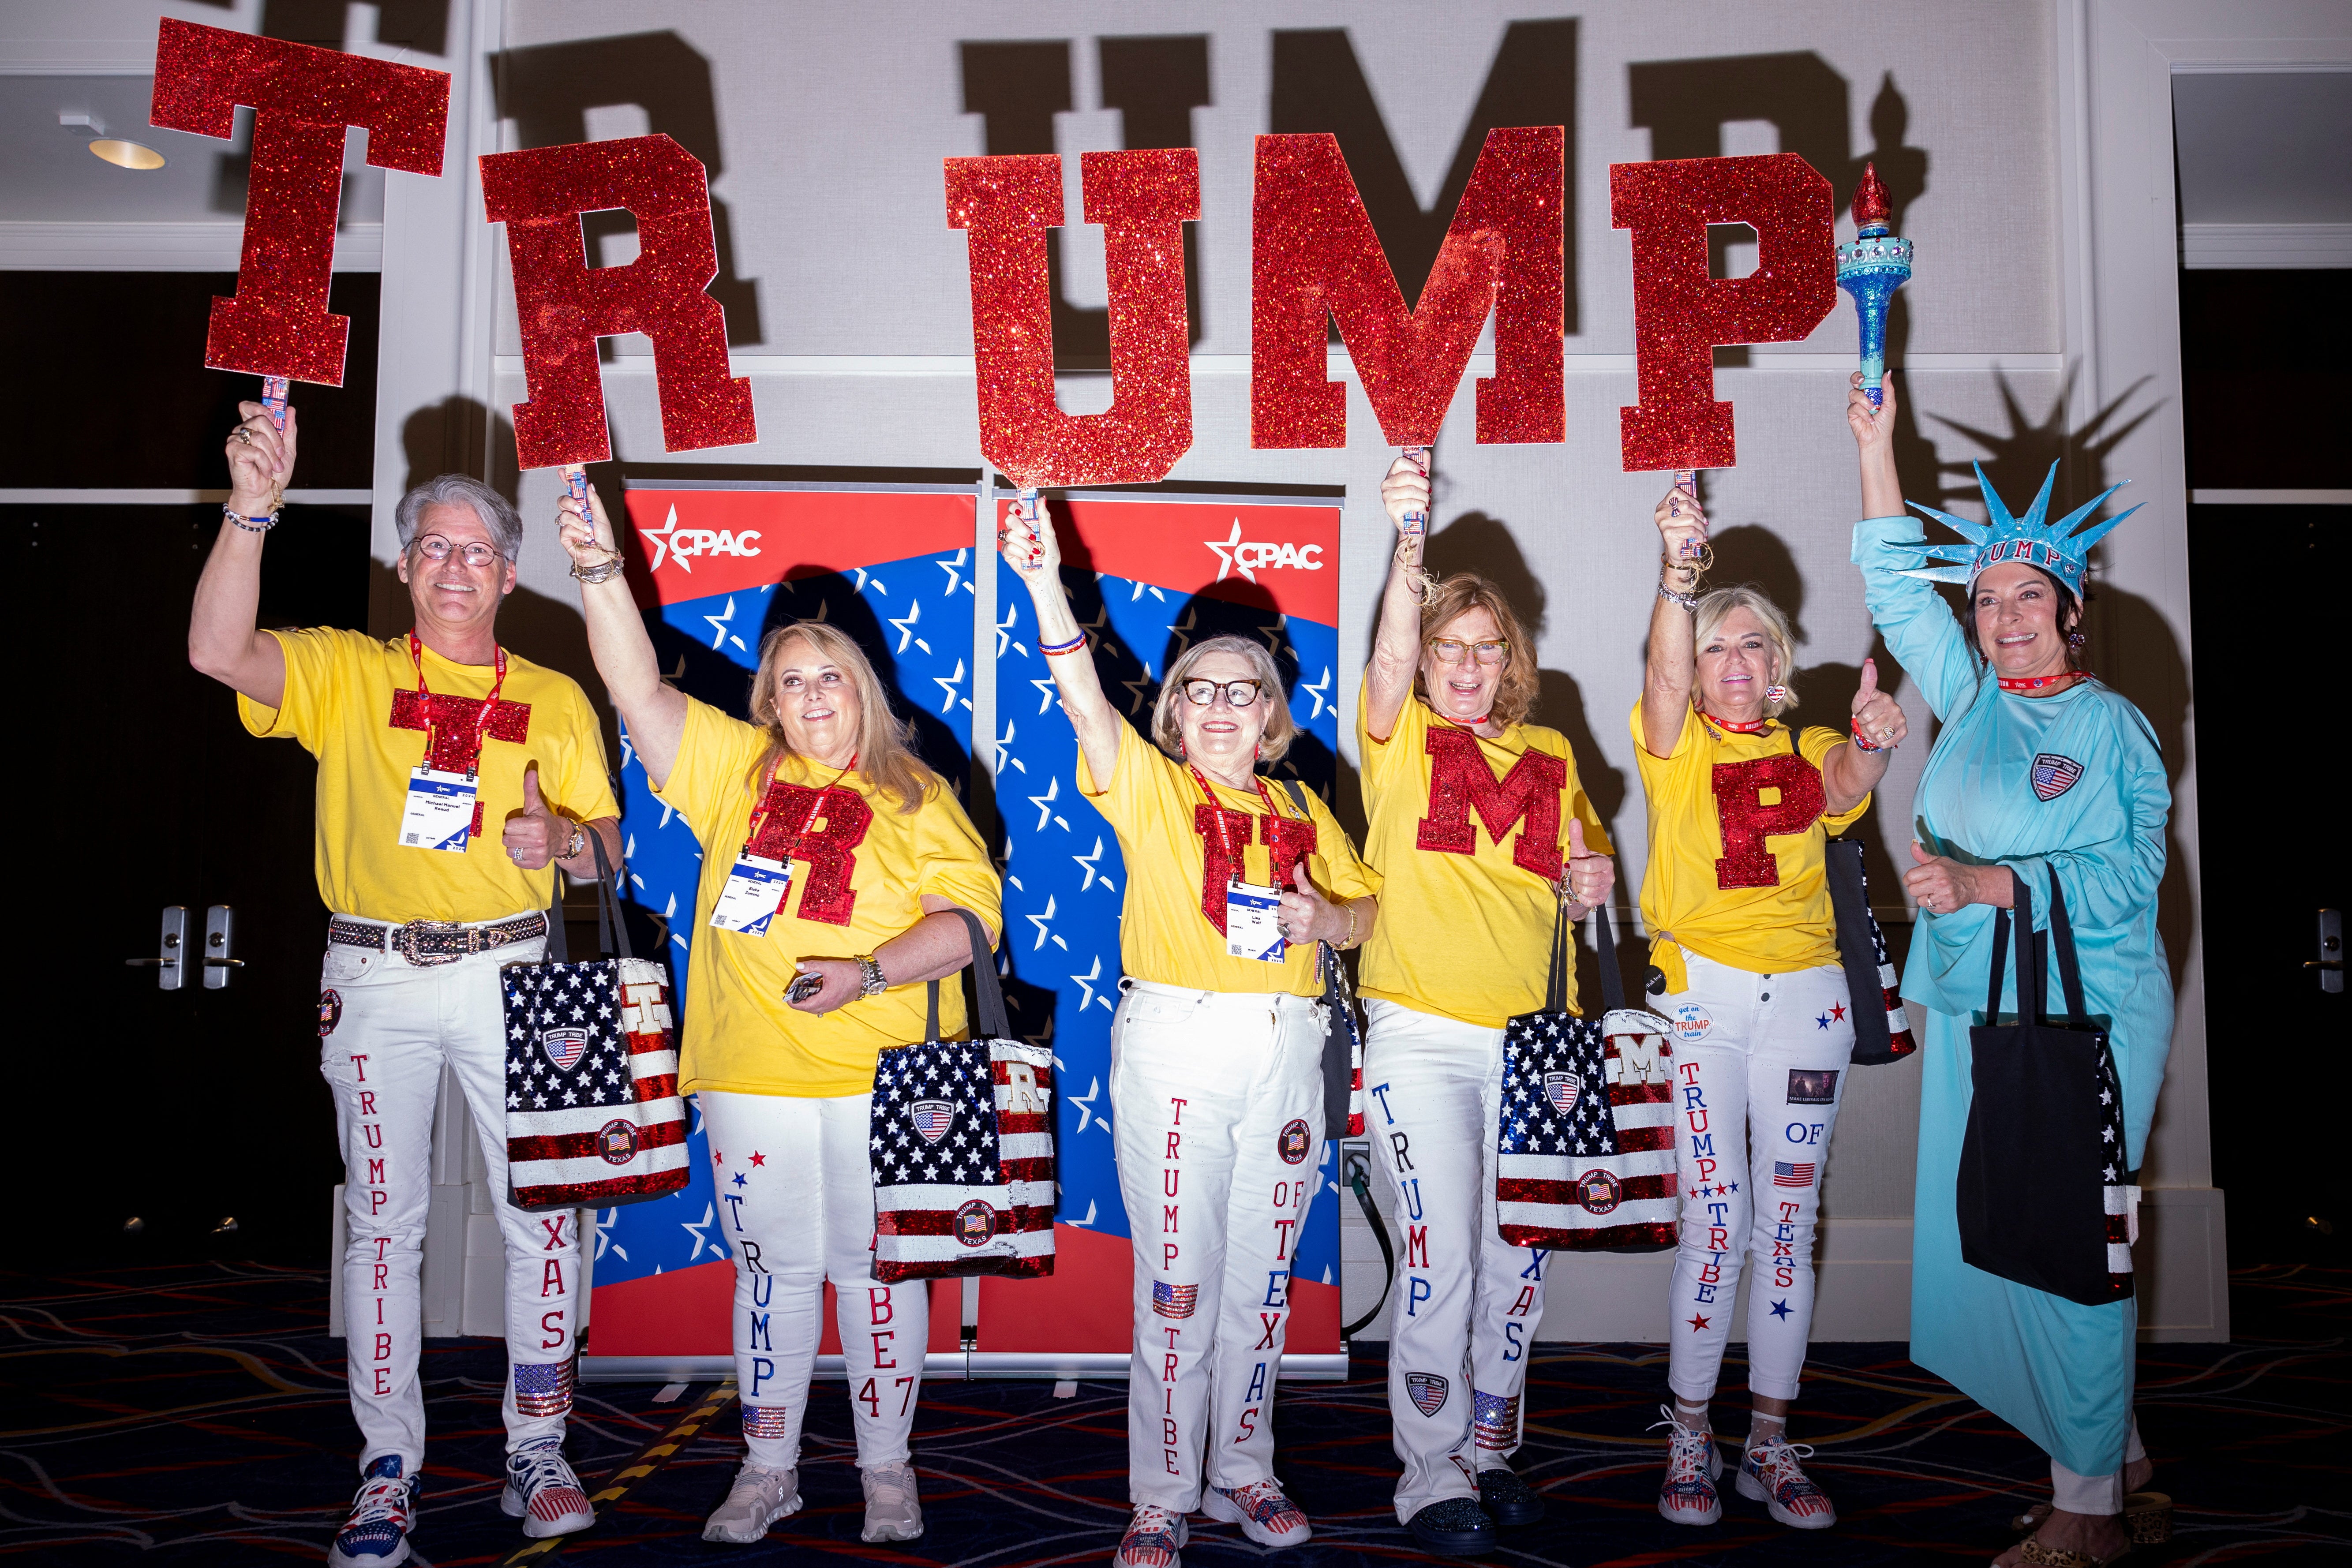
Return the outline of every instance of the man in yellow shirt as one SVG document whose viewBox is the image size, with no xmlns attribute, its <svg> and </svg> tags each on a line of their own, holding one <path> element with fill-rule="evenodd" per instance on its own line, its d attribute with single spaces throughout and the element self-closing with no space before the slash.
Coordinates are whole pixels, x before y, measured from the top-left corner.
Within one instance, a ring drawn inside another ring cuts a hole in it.
<svg viewBox="0 0 2352 1568">
<path fill-rule="evenodd" d="M 594 713 L 575 681 L 510 655 L 494 637 L 499 602 L 515 586 L 521 523 L 506 499 L 476 479 L 448 474 L 413 489 L 398 505 L 399 574 L 413 600 L 414 628 L 387 641 L 331 628 L 268 633 L 256 628 L 261 552 L 294 461 L 298 419 L 290 409 L 281 432 L 260 404 L 247 403 L 227 443 L 233 494 L 196 594 L 188 642 L 192 665 L 239 692 L 239 715 L 253 734 L 296 739 L 319 759 L 315 870 L 331 918 L 320 1005 L 322 1073 L 333 1096 L 346 1166 L 344 1292 L 350 1400 L 363 1438 L 362 1490 L 328 1557 L 334 1568 L 387 1568 L 406 1560 L 424 1442 L 418 1284 L 428 1195 L 431 1127 L 443 1066 L 452 1068 L 472 1111 L 492 1191 L 507 1186 L 501 966 L 543 958 L 555 864 L 576 879 L 596 875 L 587 835 L 597 832 L 618 862 L 617 815 Z M 580 1267 L 575 1214 L 531 1215 L 501 1205 L 510 1375 L 502 1405 L 509 1444 L 504 1510 L 538 1538 L 585 1528 L 594 1516 L 561 1449 L 573 1387 Z"/>
</svg>

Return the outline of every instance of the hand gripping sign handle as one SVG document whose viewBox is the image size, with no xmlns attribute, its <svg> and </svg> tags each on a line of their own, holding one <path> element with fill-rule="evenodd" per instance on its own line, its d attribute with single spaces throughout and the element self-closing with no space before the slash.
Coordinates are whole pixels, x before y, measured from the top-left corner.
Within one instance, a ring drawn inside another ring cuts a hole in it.
<svg viewBox="0 0 2352 1568">
<path fill-rule="evenodd" d="M 1714 563 L 1711 547 L 1703 531 L 1697 538 L 1681 542 L 1681 553 L 1694 567 L 1696 572 L 1703 574 Z M 1675 470 L 1674 488 L 1696 501 L 1697 498 L 1696 470 L 1685 468 Z"/>
<path fill-rule="evenodd" d="M 282 435 L 285 429 L 289 393 L 289 377 L 265 375 L 262 379 L 262 402 L 278 433 Z"/>
<path fill-rule="evenodd" d="M 1042 550 L 1040 525 L 1042 515 L 1042 504 L 1039 489 L 1033 487 L 1022 487 L 1017 489 L 1015 514 L 1026 528 L 1033 549 Z"/>
<path fill-rule="evenodd" d="M 1427 529 L 1428 514 L 1421 510 L 1408 510 L 1401 516 L 1401 531 L 1409 535 L 1425 534 Z M 1424 479 L 1430 476 L 1429 448 L 1423 447 L 1410 447 L 1402 449 L 1402 455 L 1415 463 Z"/>
<path fill-rule="evenodd" d="M 583 517 L 593 521 L 593 512 L 589 506 L 589 488 L 583 467 L 572 464 L 562 470 L 571 498 L 580 504 Z"/>
</svg>

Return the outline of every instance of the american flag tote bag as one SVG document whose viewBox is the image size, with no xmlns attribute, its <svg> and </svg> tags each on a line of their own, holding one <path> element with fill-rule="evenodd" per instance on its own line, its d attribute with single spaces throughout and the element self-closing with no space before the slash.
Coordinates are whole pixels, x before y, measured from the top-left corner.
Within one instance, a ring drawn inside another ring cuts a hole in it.
<svg viewBox="0 0 2352 1568">
<path fill-rule="evenodd" d="M 632 955 L 600 836 L 589 833 L 600 872 L 599 925 L 604 945 L 620 956 L 581 963 L 561 962 L 561 908 L 550 911 L 551 948 L 560 961 L 507 966 L 501 973 L 506 1043 L 507 1135 L 510 1205 L 527 1210 L 616 1206 L 667 1195 L 688 1184 L 686 1110 L 677 1090 L 678 1067 L 666 975 L 660 966 Z"/>
<path fill-rule="evenodd" d="M 1669 1024 L 1650 1011 L 1624 1007 L 1610 913 L 1597 910 L 1596 945 L 1606 1011 L 1598 1024 L 1566 1011 L 1567 924 L 1564 907 L 1556 926 L 1546 1007 L 1507 1023 L 1498 1146 L 1498 1233 L 1509 1245 L 1552 1250 L 1646 1252 L 1673 1247 L 1678 1210 Z"/>
<path fill-rule="evenodd" d="M 1054 1272 L 1053 1214 L 1056 1194 L 1051 1049 L 1013 1039 L 984 928 L 970 911 L 958 910 L 969 931 L 979 1004 L 975 1038 L 954 1042 L 940 1038 L 938 981 L 930 983 L 926 1041 L 884 1051 L 877 1063 L 870 1111 L 870 1158 L 877 1204 L 874 1277 L 880 1282 L 976 1275 L 1041 1277 Z"/>
</svg>

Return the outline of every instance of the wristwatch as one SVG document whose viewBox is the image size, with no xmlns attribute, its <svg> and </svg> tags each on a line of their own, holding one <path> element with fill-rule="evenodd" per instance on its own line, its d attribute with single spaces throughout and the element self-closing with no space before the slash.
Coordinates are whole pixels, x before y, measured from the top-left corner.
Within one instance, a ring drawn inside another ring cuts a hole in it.
<svg viewBox="0 0 2352 1568">
<path fill-rule="evenodd" d="M 860 993 L 861 998 L 869 998 L 881 994 L 890 987 L 878 963 L 873 955 L 869 953 L 854 955 L 854 960 L 860 968 L 862 975 Z"/>
<path fill-rule="evenodd" d="M 571 826 L 571 835 L 564 851 L 557 858 L 566 860 L 575 858 L 586 847 L 585 834 L 579 825 L 573 823 Z"/>
</svg>

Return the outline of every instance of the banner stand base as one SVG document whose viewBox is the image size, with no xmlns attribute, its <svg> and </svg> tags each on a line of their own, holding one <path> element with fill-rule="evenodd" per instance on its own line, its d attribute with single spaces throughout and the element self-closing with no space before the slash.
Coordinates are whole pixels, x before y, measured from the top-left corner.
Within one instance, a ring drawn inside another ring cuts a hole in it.
<svg viewBox="0 0 2352 1568">
<path fill-rule="evenodd" d="M 1124 1381 L 1131 1361 L 1122 1352 L 931 1352 L 925 1357 L 924 1376 L 929 1381 L 1008 1379 Z M 582 1383 L 694 1383 L 732 1376 L 736 1368 L 730 1355 L 587 1356 L 580 1358 L 577 1375 Z M 1349 1373 L 1346 1353 L 1285 1354 L 1278 1375 L 1281 1381 L 1343 1382 Z M 814 1375 L 817 1380 L 840 1380 L 845 1377 L 844 1357 L 826 1354 L 816 1359 Z"/>
</svg>

